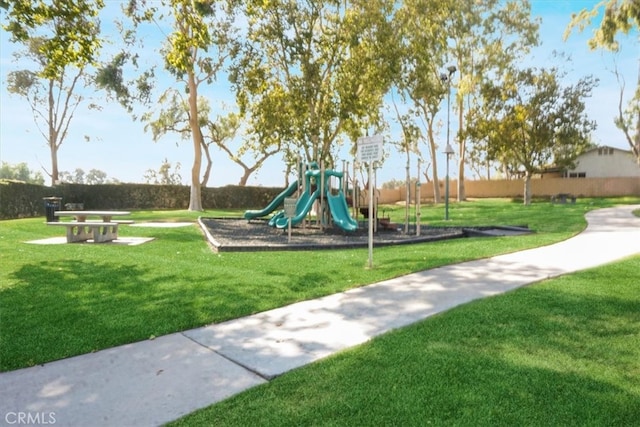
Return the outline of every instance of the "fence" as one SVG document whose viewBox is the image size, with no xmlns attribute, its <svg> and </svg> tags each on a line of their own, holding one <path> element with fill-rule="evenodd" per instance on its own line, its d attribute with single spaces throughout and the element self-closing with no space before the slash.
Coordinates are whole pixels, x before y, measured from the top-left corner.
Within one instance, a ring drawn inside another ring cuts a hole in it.
<svg viewBox="0 0 640 427">
<path fill-rule="evenodd" d="M 121 184 L 92 186 L 72 184 L 50 187 L 5 181 L 0 183 L 0 219 L 28 217 L 44 215 L 43 197 L 54 196 L 62 197 L 64 203 L 82 203 L 85 209 L 184 209 L 188 206 L 189 188 L 184 186 L 156 186 L 140 184 Z M 531 179 L 533 197 L 549 197 L 561 193 L 568 193 L 580 197 L 601 197 L 640 196 L 640 178 L 553 178 Z M 266 206 L 282 189 L 278 188 L 245 187 L 228 186 L 219 188 L 202 188 L 203 205 L 205 209 L 236 209 L 259 208 Z M 483 180 L 479 181 L 465 181 L 466 198 L 511 198 L 522 197 L 524 192 L 524 182 L 520 180 Z M 406 188 L 378 190 L 378 204 L 392 204 L 406 201 Z M 421 201 L 426 202 L 433 201 L 433 182 L 421 184 Z M 457 198 L 457 181 L 450 182 L 450 198 Z M 361 191 L 362 196 L 358 202 L 362 205 L 366 204 L 367 191 Z M 444 198 L 444 181 L 440 181 L 440 193 Z M 411 200 L 415 201 L 415 186 L 411 190 Z"/>
<path fill-rule="evenodd" d="M 603 197 L 640 196 L 640 179 L 635 177 L 623 178 L 554 178 L 532 179 L 531 184 L 533 197 L 549 197 L 561 193 L 568 193 L 580 197 Z M 465 181 L 465 192 L 467 198 L 485 198 L 522 197 L 524 193 L 524 180 L 480 180 L 478 181 Z M 391 204 L 406 201 L 406 188 L 400 188 L 379 190 L 379 197 L 378 202 L 384 204 Z M 420 184 L 421 201 L 428 201 L 433 200 L 433 182 Z M 457 180 L 450 180 L 450 198 L 457 198 Z M 440 180 L 440 195 L 444 198 L 445 188 L 445 182 Z M 415 185 L 411 190 L 411 198 L 415 201 Z"/>
</svg>

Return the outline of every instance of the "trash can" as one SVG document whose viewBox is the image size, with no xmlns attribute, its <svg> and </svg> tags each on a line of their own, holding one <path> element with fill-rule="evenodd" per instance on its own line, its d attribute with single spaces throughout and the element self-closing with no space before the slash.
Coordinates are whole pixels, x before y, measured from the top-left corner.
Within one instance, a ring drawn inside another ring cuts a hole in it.
<svg viewBox="0 0 640 427">
<path fill-rule="evenodd" d="M 59 218 L 53 214 L 56 211 L 61 210 L 61 202 L 62 198 L 58 197 L 46 197 L 42 199 L 44 200 L 46 220 L 48 222 L 58 222 Z"/>
</svg>

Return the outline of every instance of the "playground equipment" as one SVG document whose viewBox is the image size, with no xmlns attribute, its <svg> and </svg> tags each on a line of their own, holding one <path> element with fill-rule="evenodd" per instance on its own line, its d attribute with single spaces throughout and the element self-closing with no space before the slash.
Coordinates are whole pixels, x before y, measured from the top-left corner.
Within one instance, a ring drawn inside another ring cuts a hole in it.
<svg viewBox="0 0 640 427">
<path fill-rule="evenodd" d="M 290 197 L 299 189 L 299 194 L 296 203 L 295 215 L 289 219 L 285 214 L 284 209 L 273 215 L 269 221 L 269 225 L 279 228 L 287 228 L 290 220 L 292 225 L 296 225 L 304 220 L 318 200 L 326 201 L 335 225 L 346 231 L 355 231 L 358 227 L 357 221 L 350 216 L 348 207 L 342 186 L 343 173 L 329 169 L 325 170 L 317 169 L 317 164 L 313 163 L 304 173 L 304 184 L 300 190 L 298 180 L 291 184 L 277 196 L 263 209 L 246 211 L 244 215 L 245 219 L 253 219 L 268 215 L 281 205 L 286 197 Z M 339 188 L 333 188 L 329 185 L 332 176 L 340 180 Z"/>
<path fill-rule="evenodd" d="M 293 182 L 279 194 L 264 208 L 260 210 L 249 210 L 245 211 L 244 216 L 245 219 L 252 219 L 262 217 L 268 215 L 282 205 L 284 199 L 294 194 L 298 189 L 298 182 L 297 180 Z"/>
</svg>

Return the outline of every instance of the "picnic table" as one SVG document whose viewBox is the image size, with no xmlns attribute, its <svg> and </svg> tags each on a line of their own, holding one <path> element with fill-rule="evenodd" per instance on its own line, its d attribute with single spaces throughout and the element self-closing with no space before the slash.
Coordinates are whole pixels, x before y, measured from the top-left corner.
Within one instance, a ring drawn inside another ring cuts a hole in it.
<svg viewBox="0 0 640 427">
<path fill-rule="evenodd" d="M 130 215 L 129 211 L 57 211 L 53 213 L 57 217 L 73 217 L 74 219 L 70 221 L 52 222 L 47 222 L 47 225 L 60 226 L 66 227 L 66 238 L 68 243 L 83 242 L 92 239 L 96 243 L 109 242 L 117 239 L 118 235 L 118 226 L 121 224 L 130 224 L 134 222 L 130 220 L 113 220 L 112 217 Z M 97 217 L 97 220 L 91 220 L 90 217 Z"/>
<path fill-rule="evenodd" d="M 551 198 L 551 204 L 555 203 L 566 204 L 569 200 L 574 205 L 576 201 L 576 197 L 574 195 L 566 193 L 558 193 L 560 194 L 553 195 Z"/>
</svg>

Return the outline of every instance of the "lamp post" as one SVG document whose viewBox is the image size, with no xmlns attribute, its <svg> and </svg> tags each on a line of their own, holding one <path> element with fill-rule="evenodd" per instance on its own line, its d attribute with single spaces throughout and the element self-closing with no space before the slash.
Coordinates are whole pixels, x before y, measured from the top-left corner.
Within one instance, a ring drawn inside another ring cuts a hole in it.
<svg viewBox="0 0 640 427">
<path fill-rule="evenodd" d="M 449 145 L 448 141 L 444 152 L 446 155 L 446 170 L 445 193 L 445 220 L 449 220 L 449 163 L 450 157 L 454 152 L 454 151 L 450 144 Z"/>
<path fill-rule="evenodd" d="M 446 68 L 448 73 L 441 73 L 440 77 L 443 82 L 447 83 L 447 136 L 446 145 L 444 153 L 446 154 L 446 170 L 445 193 L 445 220 L 449 220 L 449 160 L 454 151 L 450 144 L 450 108 L 451 80 L 452 76 L 457 70 L 455 66 L 452 65 Z"/>
</svg>

